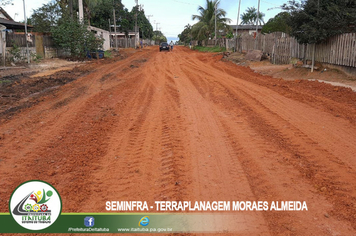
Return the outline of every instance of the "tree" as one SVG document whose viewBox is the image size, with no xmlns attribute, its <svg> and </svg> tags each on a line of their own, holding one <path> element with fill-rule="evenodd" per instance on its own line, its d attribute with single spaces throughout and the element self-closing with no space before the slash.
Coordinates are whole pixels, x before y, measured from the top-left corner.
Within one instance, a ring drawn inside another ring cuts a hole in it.
<svg viewBox="0 0 356 236">
<path fill-rule="evenodd" d="M 102 47 L 103 41 L 100 39 L 96 38 L 94 34 L 88 30 L 87 26 L 83 24 L 78 22 L 78 20 L 73 20 L 68 18 L 66 19 L 62 19 L 60 23 L 57 27 L 53 27 L 51 31 L 54 40 L 57 45 L 58 46 L 64 49 L 68 49 L 73 57 L 85 58 L 87 51 L 92 51 Z"/>
<path fill-rule="evenodd" d="M 117 21 L 116 24 L 119 30 L 126 33 L 127 36 L 129 32 L 130 32 L 134 30 L 135 26 L 135 22 L 136 18 L 135 14 L 137 13 L 137 25 L 139 29 L 140 37 L 143 38 L 152 38 L 154 34 L 153 32 L 153 28 L 148 19 L 146 18 L 144 10 L 139 8 L 135 5 L 130 12 L 127 8 L 123 8 L 119 10 L 116 14 Z"/>
<path fill-rule="evenodd" d="M 93 16 L 93 10 L 98 6 L 103 5 L 103 1 L 105 3 L 109 2 L 106 0 L 83 0 L 83 6 L 84 10 L 85 18 L 88 22 L 88 25 L 91 25 L 91 20 Z M 76 0 L 75 2 L 77 2 Z"/>
<path fill-rule="evenodd" d="M 189 24 L 185 26 L 183 31 L 178 35 L 179 41 L 180 43 L 187 44 L 192 40 L 192 33 L 191 35 L 192 26 Z"/>
<path fill-rule="evenodd" d="M 102 29 L 109 30 L 109 18 L 112 25 L 113 23 L 114 25 L 113 14 L 113 9 L 115 9 L 115 13 L 117 20 L 120 18 L 120 12 L 122 12 L 124 8 L 123 3 L 122 5 L 121 0 L 101 0 L 101 3 L 94 6 L 93 6 L 89 12 L 90 12 L 90 25 L 97 27 Z"/>
<path fill-rule="evenodd" d="M 144 10 L 139 8 L 138 6 L 134 6 L 131 12 L 132 15 L 135 19 L 135 15 L 137 12 L 137 26 L 139 27 L 140 37 L 143 38 L 152 38 L 154 35 L 153 28 L 149 21 L 146 17 Z M 133 29 L 134 27 L 135 23 L 133 21 Z"/>
<path fill-rule="evenodd" d="M 200 15 L 193 15 L 192 18 L 194 20 L 199 20 L 199 22 L 193 25 L 191 32 L 194 39 L 201 41 L 206 39 L 213 38 L 215 31 L 215 16 L 216 18 L 217 26 L 217 30 L 229 30 L 228 22 L 231 22 L 231 19 L 225 18 L 226 14 L 225 10 L 219 8 L 220 0 L 206 0 L 206 7 L 199 6 L 198 11 Z M 216 7 L 216 15 L 215 12 L 215 5 Z"/>
<path fill-rule="evenodd" d="M 293 0 L 282 6 L 284 10 L 289 12 L 291 16 L 288 23 L 291 28 L 291 35 L 295 37 L 299 43 L 307 44 L 320 43 L 332 36 L 344 33 L 352 32 L 356 32 L 356 1 L 352 0 L 315 0 L 299 1 Z"/>
<path fill-rule="evenodd" d="M 12 4 L 13 0 L 1 0 L 0 2 L 0 6 L 5 6 L 11 4 Z"/>
<path fill-rule="evenodd" d="M 33 14 L 31 16 L 28 20 L 28 24 L 32 25 L 34 26 L 33 31 L 38 32 L 50 32 L 52 27 L 53 27 L 57 26 L 59 18 L 61 17 L 61 10 L 59 4 L 58 4 L 54 2 L 50 2 L 50 3 L 44 5 L 36 10 L 33 10 Z"/>
<path fill-rule="evenodd" d="M 254 25 L 256 24 L 257 14 L 257 9 L 254 7 L 248 7 L 245 13 L 242 14 L 240 18 L 242 20 L 240 24 L 245 25 Z M 264 13 L 260 12 L 259 11 L 258 18 L 258 24 L 260 24 L 261 25 L 265 23 L 263 19 L 265 15 Z"/>
<path fill-rule="evenodd" d="M 167 42 L 167 39 L 161 31 L 154 31 L 154 36 L 152 37 L 152 41 L 153 40 L 159 43 L 163 42 Z"/>
<path fill-rule="evenodd" d="M 290 16 L 291 15 L 287 12 L 282 12 L 278 14 L 273 18 L 269 19 L 269 20 L 262 28 L 262 32 L 263 34 L 277 32 L 281 32 L 288 33 L 288 35 L 291 31 L 291 27 L 288 24 Z"/>
</svg>

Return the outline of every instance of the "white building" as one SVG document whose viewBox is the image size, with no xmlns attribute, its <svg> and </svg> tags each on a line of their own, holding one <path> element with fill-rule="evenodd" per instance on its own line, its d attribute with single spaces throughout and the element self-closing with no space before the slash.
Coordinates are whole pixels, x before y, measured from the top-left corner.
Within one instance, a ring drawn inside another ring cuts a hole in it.
<svg viewBox="0 0 356 236">
<path fill-rule="evenodd" d="M 110 32 L 102 29 L 91 26 L 87 27 L 93 32 L 95 33 L 95 34 L 98 38 L 102 38 L 104 41 L 103 46 L 103 51 L 110 50 Z"/>
</svg>

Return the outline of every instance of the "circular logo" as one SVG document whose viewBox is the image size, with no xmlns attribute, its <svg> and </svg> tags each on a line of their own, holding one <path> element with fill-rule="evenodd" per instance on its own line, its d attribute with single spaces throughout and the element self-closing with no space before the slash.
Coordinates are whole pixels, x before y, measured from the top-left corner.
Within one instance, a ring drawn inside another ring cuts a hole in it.
<svg viewBox="0 0 356 236">
<path fill-rule="evenodd" d="M 139 222 L 139 226 L 147 226 L 148 225 L 150 220 L 149 221 L 149 216 L 145 216 L 141 218 Z"/>
<path fill-rule="evenodd" d="M 30 230 L 41 230 L 46 228 L 53 224 L 57 219 L 61 212 L 62 205 L 60 196 L 55 188 L 51 185 L 43 181 L 37 180 L 31 180 L 33 181 L 28 181 L 18 186 L 12 194 L 9 203 L 9 207 L 10 213 L 16 222 L 23 227 Z"/>
</svg>

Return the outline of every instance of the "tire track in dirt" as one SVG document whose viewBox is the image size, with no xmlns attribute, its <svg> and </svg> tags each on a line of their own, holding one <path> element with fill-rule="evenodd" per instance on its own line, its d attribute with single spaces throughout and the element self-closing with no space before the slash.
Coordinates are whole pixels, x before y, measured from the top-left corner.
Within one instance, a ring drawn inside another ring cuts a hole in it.
<svg viewBox="0 0 356 236">
<path fill-rule="evenodd" d="M 226 143 L 232 147 L 234 153 L 231 165 L 235 166 L 236 160 L 238 160 L 251 187 L 254 197 L 249 197 L 249 199 L 266 201 L 279 200 L 284 200 L 277 197 L 278 193 L 274 188 L 275 183 L 269 183 L 269 178 L 259 166 L 260 165 L 253 160 L 264 155 L 259 150 L 269 150 L 267 152 L 276 153 L 262 141 L 257 146 L 248 142 L 252 138 L 248 134 L 254 134 L 253 130 L 245 128 L 242 128 L 247 120 L 242 116 L 243 112 L 234 106 L 228 107 L 228 110 L 225 106 L 226 111 L 221 111 L 222 109 L 220 105 L 216 110 L 219 115 L 222 128 L 226 134 L 225 139 Z M 219 94 L 225 94 L 225 88 L 217 83 L 213 83 L 202 76 L 199 77 L 191 76 L 191 81 L 202 95 L 206 99 L 212 101 L 217 104 L 226 106 L 228 99 L 224 96 L 219 96 Z M 296 227 L 291 225 L 292 218 L 288 213 L 284 212 L 282 213 L 265 213 L 265 219 L 269 224 L 272 235 L 288 233 Z M 236 114 L 238 118 L 234 120 L 226 118 L 232 114 Z M 191 75 L 196 68 L 190 69 L 186 69 L 186 73 Z M 214 90 L 214 93 L 208 93 L 204 90 Z M 213 88 L 209 88 L 208 85 L 213 86 Z M 253 153 L 249 150 L 253 150 Z M 268 195 L 266 189 L 268 189 Z"/>
<path fill-rule="evenodd" d="M 73 145 L 75 150 L 82 151 L 86 155 L 86 144 L 93 143 L 100 144 L 95 136 L 102 138 L 100 141 L 105 140 L 105 132 L 100 136 L 101 132 L 103 131 L 101 127 L 102 123 L 98 122 L 108 111 L 98 101 L 107 92 L 99 83 L 100 78 L 113 71 L 120 65 L 124 68 L 131 62 L 122 61 L 98 66 L 103 70 L 81 78 L 73 83 L 65 85 L 53 98 L 51 97 L 40 104 L 20 114 L 8 123 L 13 124 L 11 133 L 2 128 L 2 132 L 6 133 L 5 137 L 2 141 L 1 146 L 6 150 L 1 156 L 4 176 L 2 184 L 7 186 L 2 193 L 6 196 L 12 193 L 9 191 L 4 191 L 11 186 L 14 188 L 20 183 L 25 180 L 37 178 L 42 179 L 46 177 L 48 181 L 52 180 L 52 184 L 59 183 L 60 177 L 56 176 L 57 170 L 62 170 L 71 176 L 71 172 L 76 165 L 84 164 L 83 162 L 77 163 L 75 159 L 69 160 L 65 155 L 70 156 L 76 154 L 74 150 L 66 148 Z M 78 91 L 79 92 L 78 88 L 83 88 L 84 83 L 88 91 L 73 99 L 66 100 Z M 60 103 L 67 100 L 67 104 L 57 108 L 54 104 Z M 20 173 L 24 175 L 10 175 L 14 170 Z M 87 118 L 95 120 L 89 125 L 86 121 Z M 73 173 L 80 172 L 78 165 L 77 170 Z M 118 80 L 114 84 L 123 82 Z M 91 152 L 95 153 L 94 146 Z M 101 150 L 97 155 L 103 154 Z M 62 188 L 68 189 L 69 185 Z M 25 136 L 26 141 L 22 142 Z M 93 114 L 88 114 L 93 110 Z M 88 133 L 92 133 L 92 138 Z M 24 167 L 21 163 L 26 163 Z M 84 176 L 85 171 L 81 172 Z M 69 184 L 65 181 L 61 182 Z M 62 190 L 60 186 L 57 188 Z M 3 199 L 9 199 L 5 197 Z"/>
<path fill-rule="evenodd" d="M 223 113 L 220 118 L 228 137 L 228 141 L 233 147 L 235 153 L 243 168 L 253 192 L 257 200 L 282 201 L 287 199 L 297 201 L 304 200 L 309 204 L 309 209 L 316 213 L 317 209 L 310 207 L 311 206 L 320 204 L 320 199 L 317 201 L 311 197 L 307 197 L 300 192 L 309 191 L 313 191 L 312 187 L 295 181 L 300 178 L 300 174 L 289 166 L 283 165 L 277 162 L 283 162 L 286 157 L 290 156 L 289 153 L 284 152 L 263 138 L 259 138 L 259 134 L 253 129 L 247 125 L 249 122 L 245 117 L 244 111 L 236 108 L 236 105 L 233 105 L 225 112 L 239 114 L 236 119 L 230 119 Z M 297 228 L 300 235 L 308 234 L 308 231 L 304 232 L 300 230 L 302 224 L 298 223 L 306 220 L 306 216 L 302 214 L 301 219 L 297 220 L 299 214 L 284 212 L 264 212 L 265 218 L 269 225 L 272 235 L 287 234 L 295 232 Z M 314 230 L 315 235 L 328 233 L 326 230 L 317 228 L 322 224 L 318 223 Z M 213 97 L 214 101 L 224 105 L 228 104 L 228 99 L 221 101 L 222 98 L 217 98 Z M 315 216 L 308 216 L 307 222 L 315 222 Z M 289 188 L 289 193 L 285 193 L 285 188 Z M 284 176 L 282 180 L 275 176 Z M 322 210 L 318 216 L 325 214 Z M 324 205 L 329 205 L 324 200 Z M 236 101 L 232 96 L 231 100 Z"/>
<path fill-rule="evenodd" d="M 104 189 L 110 189 L 100 196 L 103 201 L 109 200 L 113 201 L 118 200 L 145 200 L 154 205 L 153 201 L 177 199 L 181 199 L 182 190 L 180 177 L 184 172 L 182 165 L 175 160 L 183 158 L 179 135 L 176 134 L 180 122 L 176 120 L 179 112 L 179 97 L 175 92 L 174 83 L 161 79 L 166 77 L 167 73 L 157 62 L 154 56 L 145 66 L 138 68 L 142 71 L 141 80 L 138 86 L 133 99 L 128 102 L 126 106 L 118 111 L 124 119 L 116 127 L 113 135 L 109 141 L 109 152 L 102 160 L 100 165 L 104 166 L 105 172 L 99 172 L 95 175 L 95 179 L 101 179 L 100 185 Z M 98 206 L 98 211 L 104 211 L 103 206 Z M 113 177 L 116 181 L 112 181 Z"/>
<path fill-rule="evenodd" d="M 331 167 L 333 163 L 328 164 L 330 169 L 323 170 L 321 162 L 314 157 L 312 162 L 308 160 L 314 156 L 321 156 L 328 155 L 331 160 L 336 159 L 336 156 L 332 156 L 324 149 L 319 148 L 318 152 L 312 151 L 311 155 L 309 154 L 313 148 L 318 143 L 308 138 L 308 136 L 303 133 L 296 128 L 291 126 L 287 121 L 283 120 L 285 124 L 282 123 L 280 119 L 276 121 L 266 120 L 267 114 L 262 117 L 256 114 L 261 113 L 261 105 L 266 111 L 266 113 L 271 113 L 279 118 L 280 118 L 275 112 L 271 112 L 269 109 L 273 108 L 273 105 L 269 104 L 268 108 L 260 103 L 256 104 L 257 102 L 252 100 L 256 100 L 256 96 L 253 92 L 253 88 L 249 87 L 250 90 L 247 93 L 240 84 L 238 87 L 237 83 L 233 87 L 231 81 L 228 85 L 227 80 L 223 80 L 218 82 L 215 78 L 219 78 L 218 73 L 214 74 L 209 70 L 209 74 L 202 71 L 199 71 L 209 77 L 209 84 L 215 84 L 215 88 L 220 86 L 223 92 L 228 94 L 230 99 L 239 101 L 239 106 L 244 108 L 247 117 L 249 117 L 248 122 L 252 124 L 255 129 L 259 127 L 266 127 L 262 129 L 256 131 L 260 132 L 267 141 L 272 136 L 274 142 L 270 143 L 271 145 L 280 144 L 284 144 L 282 148 L 281 145 L 278 145 L 276 150 L 281 148 L 286 150 L 286 153 L 290 152 L 290 158 L 295 160 L 295 155 L 298 155 L 298 159 L 302 157 L 297 153 L 301 153 L 307 156 L 303 158 L 309 161 L 304 162 L 302 168 L 298 168 L 301 163 L 298 161 L 293 163 L 293 166 L 309 179 L 310 178 L 309 173 L 305 173 L 305 171 L 316 171 L 316 169 L 321 170 L 322 174 L 323 182 L 312 181 L 317 183 L 316 188 L 318 189 L 317 194 L 320 193 L 320 188 L 325 189 L 324 185 L 331 186 L 336 185 L 331 181 L 334 179 L 344 179 L 344 181 L 338 184 L 337 190 L 342 186 L 347 186 L 349 182 L 353 179 L 353 174 L 349 174 L 352 176 L 335 176 L 335 174 L 330 175 L 327 173 L 334 173 L 335 171 L 342 175 L 345 171 L 350 173 L 349 168 L 344 165 L 338 165 Z M 354 219 L 352 217 L 353 214 L 348 208 L 345 212 L 345 208 L 341 205 L 348 205 L 353 203 L 353 199 L 348 200 L 344 198 L 344 199 L 337 198 L 330 201 L 334 204 L 335 208 L 334 210 L 336 218 L 339 218 L 340 214 L 339 211 L 344 212 L 342 218 L 346 218 L 350 223 L 354 222 Z M 292 136 L 297 136 L 298 139 L 290 137 L 285 134 L 276 139 L 273 138 L 281 134 L 280 130 L 276 130 L 275 124 L 278 124 L 278 127 L 286 127 L 288 124 L 288 131 L 292 130 Z M 251 178 L 251 185 L 258 184 L 256 179 L 262 179 L 255 173 L 262 173 L 263 171 L 256 169 L 253 171 L 246 171 L 250 173 L 254 173 L 254 178 Z M 349 186 L 352 188 L 347 188 L 344 193 L 340 193 L 339 197 L 344 195 L 346 193 L 350 194 L 353 190 L 353 186 Z M 249 168 L 252 168 L 249 166 L 256 166 L 250 162 L 254 160 L 258 157 L 252 158 L 243 158 L 248 160 Z M 325 184 L 325 175 L 329 176 L 329 182 Z M 226 126 L 226 130 L 234 130 L 234 128 L 230 126 Z M 238 129 L 233 134 L 240 134 L 242 130 Z M 321 194 L 324 195 L 334 195 L 335 193 Z M 224 101 L 218 104 L 229 104 L 225 101 Z M 270 177 L 268 178 L 262 178 L 265 180 L 274 179 Z M 227 110 L 232 111 L 229 109 L 234 109 L 233 105 Z M 313 165 L 313 162 L 319 162 L 319 164 Z M 304 142 L 300 144 L 300 139 L 304 140 Z M 300 150 L 300 147 L 305 147 L 305 149 Z M 289 225 L 289 228 L 294 228 L 294 226 Z M 250 139 L 244 138 L 240 140 L 248 140 Z M 204 95 L 204 90 L 200 92 Z M 334 228 L 338 227 L 338 225 L 334 225 Z M 286 148 L 285 146 L 290 146 L 290 148 Z M 199 84 L 195 86 L 199 88 Z M 271 185 L 267 188 L 271 189 Z M 266 148 L 259 148 L 262 149 L 266 150 Z M 281 112 L 277 113 L 281 115 Z M 256 117 L 259 117 L 258 121 Z M 252 133 L 250 130 L 248 133 Z M 273 132 L 277 132 L 274 135 Z M 274 191 L 269 191 L 270 193 Z M 347 225 L 344 226 L 347 228 Z M 249 94 L 253 94 L 252 96 Z M 289 165 L 292 163 L 288 163 Z M 234 89 L 233 91 L 232 86 Z M 246 146 L 247 144 L 243 145 Z"/>
<path fill-rule="evenodd" d="M 338 90 L 346 91 L 352 94 L 354 93 L 350 90 L 345 88 L 335 88 L 329 85 L 329 90 L 325 90 L 318 88 L 318 85 L 324 83 L 317 83 L 305 80 L 298 80 L 293 82 L 289 81 L 285 81 L 282 79 L 272 79 L 267 76 L 262 76 L 255 73 L 249 68 L 241 67 L 236 68 L 236 66 L 229 62 L 221 62 L 222 61 L 215 63 L 209 63 L 210 66 L 217 70 L 221 71 L 234 77 L 238 74 L 240 78 L 262 86 L 268 87 L 270 89 L 279 93 L 285 97 L 305 103 L 319 110 L 322 109 L 326 112 L 333 114 L 334 116 L 344 118 L 353 123 L 356 121 L 356 98 L 350 99 L 350 96 L 343 96 L 345 95 Z M 221 67 L 222 63 L 225 65 L 223 70 Z M 349 111 L 345 114 L 345 110 Z"/>
<path fill-rule="evenodd" d="M 243 201 L 252 201 L 256 199 L 249 186 L 243 170 L 230 143 L 226 142 L 227 134 L 223 132 L 222 125 L 217 118 L 217 113 L 211 109 L 210 105 L 203 96 L 216 88 L 211 88 L 202 80 L 198 69 L 194 67 L 194 63 L 183 63 L 176 66 L 177 62 L 189 60 L 185 57 L 178 59 L 182 54 L 178 54 L 167 58 L 167 67 L 171 68 L 173 78 L 175 78 L 182 100 L 182 107 L 184 116 L 186 120 L 186 125 L 187 135 L 185 139 L 189 141 L 190 153 L 190 157 L 192 160 L 192 180 L 191 189 L 195 191 L 190 194 L 189 198 L 196 201 L 205 200 L 213 201 L 219 200 L 234 201 L 238 200 Z M 237 232 L 243 235 L 256 234 L 257 231 L 261 235 L 269 235 L 268 230 L 260 212 L 246 212 L 242 213 L 236 212 L 228 217 L 225 222 L 221 222 L 219 216 L 216 217 L 216 228 L 223 229 L 225 224 L 227 232 Z M 209 90 L 201 95 L 197 91 L 191 81 L 193 78 Z M 189 71 L 184 70 L 186 64 L 189 67 L 193 65 L 193 69 Z"/>
</svg>

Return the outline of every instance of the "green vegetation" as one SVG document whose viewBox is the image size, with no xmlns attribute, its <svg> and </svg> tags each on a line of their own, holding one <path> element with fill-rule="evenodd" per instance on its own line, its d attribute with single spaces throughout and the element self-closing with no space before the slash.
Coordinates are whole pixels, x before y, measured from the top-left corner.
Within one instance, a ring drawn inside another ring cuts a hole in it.
<svg viewBox="0 0 356 236">
<path fill-rule="evenodd" d="M 30 53 L 30 57 L 34 60 L 33 61 L 38 63 L 42 61 L 43 58 L 41 58 L 43 57 L 35 53 Z"/>
<path fill-rule="evenodd" d="M 203 52 L 225 52 L 226 50 L 226 48 L 217 46 L 213 47 L 206 47 L 200 46 L 196 46 L 192 48 L 195 50 L 197 50 Z"/>
<path fill-rule="evenodd" d="M 143 39 L 156 37 L 157 41 L 167 41 L 166 37 L 159 31 L 153 32 L 153 28 L 145 15 L 144 10 L 137 6 L 134 6 L 131 11 L 124 7 L 121 0 L 83 0 L 84 10 L 84 19 L 82 24 L 78 23 L 78 1 L 70 0 L 54 0 L 33 11 L 33 15 L 29 18 L 28 23 L 34 26 L 34 31 L 39 32 L 48 32 L 52 33 L 53 39 L 58 47 L 66 49 L 70 51 L 73 57 L 85 57 L 87 51 L 93 51 L 102 48 L 103 40 L 96 38 L 94 34 L 89 31 L 87 26 L 91 25 L 102 29 L 109 30 L 109 21 L 114 25 L 113 14 L 113 9 L 115 9 L 116 23 L 118 31 L 124 32 L 128 35 L 129 32 L 134 30 L 136 17 L 137 14 L 137 26 L 139 27 L 140 35 Z"/>
<path fill-rule="evenodd" d="M 213 0 L 215 1 L 206 0 L 206 7 L 199 6 L 198 11 L 200 15 L 193 15 L 192 18 L 194 20 L 199 20 L 199 22 L 193 25 L 190 32 L 192 36 L 193 40 L 197 40 L 201 42 L 201 41 L 211 39 L 215 36 L 215 19 L 216 17 L 217 28 L 216 26 L 218 32 L 223 31 L 228 32 L 232 29 L 226 24 L 232 21 L 224 16 L 226 16 L 226 11 L 220 8 L 219 9 L 220 0 Z M 215 12 L 215 6 L 216 8 L 216 15 Z"/>
<path fill-rule="evenodd" d="M 356 32 L 356 1 L 344 0 L 330 0 L 326 1 L 318 0 L 299 1 L 293 0 L 282 6 L 283 9 L 289 13 L 291 17 L 287 20 L 287 24 L 291 27 L 291 35 L 297 39 L 299 43 L 307 44 L 320 43 L 332 36 L 344 33 L 352 32 Z"/>
<path fill-rule="evenodd" d="M 84 10 L 84 24 L 104 29 L 109 31 L 109 18 L 112 25 L 114 24 L 113 13 L 113 9 L 115 9 L 116 20 L 116 24 L 119 31 L 124 32 L 128 35 L 128 31 L 134 31 L 136 16 L 137 13 L 137 26 L 139 27 L 140 35 L 144 39 L 153 37 L 154 35 L 152 26 L 146 17 L 144 10 L 136 6 L 133 7 L 131 11 L 124 7 L 121 0 L 83 0 Z M 44 4 L 41 8 L 35 9 L 33 15 L 28 19 L 28 23 L 34 26 L 34 31 L 39 32 L 51 32 L 53 28 L 57 27 L 64 22 L 63 19 L 67 19 L 78 20 L 77 16 L 78 8 L 78 1 L 70 0 L 54 0 L 47 4 Z"/>
<path fill-rule="evenodd" d="M 290 15 L 288 12 L 282 12 L 278 14 L 273 18 L 269 19 L 269 21 L 263 26 L 262 30 L 262 34 L 266 34 L 276 32 L 281 32 L 288 33 L 288 35 L 291 31 L 291 28 L 287 23 L 289 20 L 291 16 Z"/>
<path fill-rule="evenodd" d="M 179 40 L 179 44 L 188 45 L 192 39 L 192 33 L 191 35 L 192 26 L 189 24 L 185 26 L 184 29 L 181 34 L 178 35 Z"/>
<path fill-rule="evenodd" d="M 108 50 L 104 52 L 104 57 L 107 58 L 111 58 L 112 56 L 112 51 Z"/>
<path fill-rule="evenodd" d="M 32 15 L 28 20 L 28 24 L 32 25 L 34 26 L 33 31 L 38 32 L 50 32 L 51 28 L 57 26 L 61 15 L 61 10 L 60 6 L 56 3 L 55 2 L 51 2 L 49 3 L 44 5 L 38 9 L 34 10 Z"/>
<path fill-rule="evenodd" d="M 20 47 L 13 41 L 12 42 L 13 46 L 12 47 L 9 51 L 10 55 L 10 61 L 15 62 L 19 60 L 22 60 L 21 51 Z"/>
<path fill-rule="evenodd" d="M 161 31 L 154 31 L 154 37 L 153 35 L 152 40 L 156 41 L 157 43 L 166 42 L 167 42 L 167 38 L 165 37 Z"/>
<path fill-rule="evenodd" d="M 0 2 L 0 6 L 5 6 L 10 4 L 14 1 L 12 0 L 3 0 Z"/>
<path fill-rule="evenodd" d="M 242 25 L 254 25 L 256 24 L 257 14 L 257 9 L 254 7 L 248 7 L 245 13 L 242 14 L 240 18 L 241 18 L 242 21 L 241 22 Z M 262 25 L 264 22 L 263 17 L 264 19 L 265 14 L 261 12 L 259 12 L 258 17 L 258 24 Z"/>
<path fill-rule="evenodd" d="M 4 86 L 4 85 L 12 83 L 12 81 L 10 80 L 5 79 L 3 80 L 0 79 L 0 86 Z"/>
<path fill-rule="evenodd" d="M 67 19 L 60 24 L 56 27 L 52 28 L 52 35 L 54 40 L 59 47 L 69 50 L 73 57 L 82 58 L 86 57 L 87 51 L 95 51 L 102 47 L 103 41 L 104 40 L 96 38 L 92 32 L 88 31 L 87 26 L 78 22 L 77 20 Z"/>
</svg>

